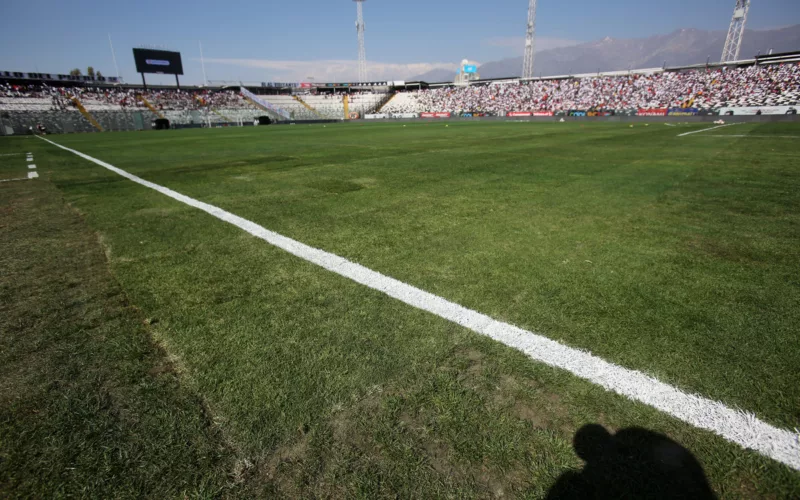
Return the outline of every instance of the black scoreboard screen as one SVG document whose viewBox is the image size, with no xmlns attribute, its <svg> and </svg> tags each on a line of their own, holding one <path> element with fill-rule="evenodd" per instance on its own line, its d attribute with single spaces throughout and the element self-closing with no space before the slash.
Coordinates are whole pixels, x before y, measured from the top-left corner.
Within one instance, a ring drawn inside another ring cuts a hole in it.
<svg viewBox="0 0 800 500">
<path fill-rule="evenodd" d="M 183 75 L 183 70 L 181 56 L 180 52 L 148 49 L 134 48 L 133 51 L 137 72 L 142 73 L 153 73 L 179 75 Z"/>
</svg>

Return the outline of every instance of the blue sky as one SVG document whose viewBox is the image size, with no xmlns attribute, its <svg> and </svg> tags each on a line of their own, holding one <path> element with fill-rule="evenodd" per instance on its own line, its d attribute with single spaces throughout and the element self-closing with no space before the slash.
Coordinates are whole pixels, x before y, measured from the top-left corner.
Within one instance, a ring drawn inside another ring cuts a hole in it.
<svg viewBox="0 0 800 500">
<path fill-rule="evenodd" d="M 44 0 L 13 1 L 0 0 L 0 47 L 0 69 L 18 71 L 65 72 L 74 67 L 86 68 L 90 64 L 107 75 L 115 74 L 107 37 L 111 33 L 122 75 L 127 81 L 138 82 L 130 49 L 135 46 L 156 45 L 183 52 L 185 74 L 184 83 L 202 83 L 198 41 L 202 40 L 208 80 L 297 81 L 313 76 L 317 81 L 354 80 L 356 55 L 355 4 L 348 0 L 263 1 L 155 0 L 93 2 Z M 438 67 L 454 69 L 463 58 L 480 63 L 521 55 L 527 8 L 527 0 L 406 0 L 402 1 L 368 0 L 364 6 L 369 73 L 371 79 L 404 79 Z M 611 36 L 617 38 L 634 38 L 666 33 L 680 28 L 727 29 L 735 0 L 673 0 L 658 2 L 651 0 L 539 0 L 537 35 L 540 49 Z M 768 29 L 800 23 L 800 0 L 753 0 L 747 28 Z M 149 82 L 170 82 L 170 78 L 151 76 Z"/>
</svg>

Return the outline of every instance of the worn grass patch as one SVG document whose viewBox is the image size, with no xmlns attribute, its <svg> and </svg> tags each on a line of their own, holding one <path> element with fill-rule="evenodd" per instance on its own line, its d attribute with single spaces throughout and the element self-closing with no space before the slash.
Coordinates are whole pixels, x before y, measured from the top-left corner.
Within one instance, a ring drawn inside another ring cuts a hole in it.
<svg viewBox="0 0 800 500">
<path fill-rule="evenodd" d="M 201 397 L 181 386 L 175 365 L 151 338 L 141 312 L 135 308 L 110 274 L 98 241 L 77 214 L 64 205 L 60 193 L 45 182 L 28 182 L 0 187 L 0 332 L 0 496 L 11 498 L 93 497 L 97 498 L 215 496 L 230 490 L 228 472 L 233 455 L 220 430 L 213 424 Z"/>
</svg>

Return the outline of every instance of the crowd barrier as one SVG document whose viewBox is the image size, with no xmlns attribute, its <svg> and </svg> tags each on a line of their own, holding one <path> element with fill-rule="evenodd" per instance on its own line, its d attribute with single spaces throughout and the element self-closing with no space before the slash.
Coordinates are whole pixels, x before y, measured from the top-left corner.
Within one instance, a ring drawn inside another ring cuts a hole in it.
<svg viewBox="0 0 800 500">
<path fill-rule="evenodd" d="M 96 131 L 90 122 L 80 113 L 73 111 L 0 111 L 0 135 L 25 135 L 38 125 L 42 125 L 52 133 L 75 133 Z M 166 110 L 161 112 L 170 123 L 170 128 L 194 128 L 252 124 L 263 112 L 256 109 L 219 109 L 215 114 L 202 110 Z M 130 110 L 121 110 L 117 111 L 91 111 L 91 115 L 99 124 L 104 131 L 132 131 L 152 129 L 155 117 L 150 111 Z"/>
<path fill-rule="evenodd" d="M 614 116 L 665 117 L 719 116 L 748 116 L 771 115 L 798 115 L 798 110 L 796 106 L 775 106 L 771 107 L 728 108 L 714 109 L 684 108 L 675 107 L 671 108 L 610 110 L 595 109 L 585 110 L 574 110 L 553 112 L 549 111 L 516 111 L 506 113 L 506 117 L 512 118 L 527 117 L 610 117 Z"/>
<path fill-rule="evenodd" d="M 772 107 L 762 107 L 752 108 L 737 107 L 721 108 L 719 111 L 719 115 L 724 116 L 748 116 L 771 115 L 798 115 L 798 106 L 774 106 Z"/>
<path fill-rule="evenodd" d="M 674 121 L 707 122 L 715 120 L 720 116 L 724 116 L 726 121 L 793 121 L 798 119 L 797 106 L 778 106 L 753 108 L 722 108 L 714 111 L 691 108 L 640 109 L 620 110 L 573 110 L 556 112 L 546 111 L 511 111 L 502 116 L 491 116 L 478 112 L 386 113 L 368 114 L 364 116 L 365 120 L 386 122 L 402 120 L 498 120 L 523 121 L 572 121 L 591 120 L 635 122 L 639 121 L 664 122 Z M 0 111 L 0 135 L 25 135 L 38 125 L 42 125 L 51 133 L 79 133 L 96 131 L 90 122 L 77 112 L 50 111 Z M 175 111 L 164 111 L 165 118 L 170 121 L 170 128 L 190 128 L 252 125 L 262 112 L 255 110 L 244 110 L 230 109 L 220 113 L 234 121 L 227 121 L 216 115 L 197 110 Z M 104 131 L 126 131 L 149 130 L 153 128 L 153 115 L 145 111 L 101 111 L 91 113 Z M 275 122 L 278 125 L 325 123 L 339 123 L 343 120 L 290 120 Z"/>
</svg>

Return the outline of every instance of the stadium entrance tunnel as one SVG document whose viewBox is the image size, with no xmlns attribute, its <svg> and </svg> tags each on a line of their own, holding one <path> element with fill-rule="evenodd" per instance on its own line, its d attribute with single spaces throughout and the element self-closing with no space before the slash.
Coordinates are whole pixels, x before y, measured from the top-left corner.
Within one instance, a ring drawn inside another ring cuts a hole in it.
<svg viewBox="0 0 800 500">
<path fill-rule="evenodd" d="M 272 119 L 268 116 L 259 116 L 254 124 L 255 125 L 261 126 L 268 125 L 272 124 Z"/>
<path fill-rule="evenodd" d="M 152 128 L 155 130 L 166 130 L 170 129 L 170 122 L 168 119 L 160 118 L 155 120 L 154 120 L 152 124 Z"/>
</svg>

